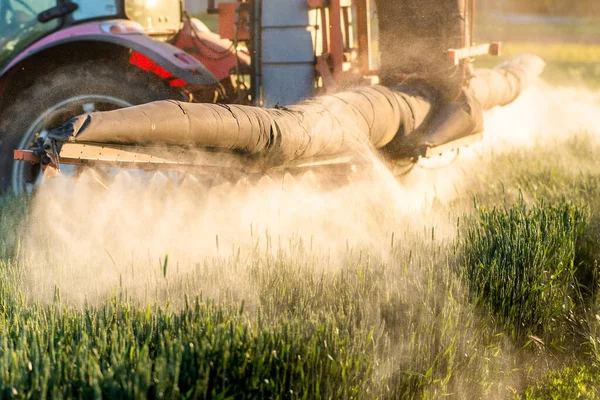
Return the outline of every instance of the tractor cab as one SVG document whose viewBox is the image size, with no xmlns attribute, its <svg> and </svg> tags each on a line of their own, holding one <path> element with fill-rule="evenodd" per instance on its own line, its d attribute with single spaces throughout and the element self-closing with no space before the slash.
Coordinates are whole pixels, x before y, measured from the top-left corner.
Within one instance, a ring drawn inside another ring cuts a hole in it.
<svg viewBox="0 0 600 400">
<path fill-rule="evenodd" d="M 40 22 L 37 17 L 43 12 L 56 6 L 56 0 L 24 0 L 20 1 L 12 0 L 0 0 L 0 67 L 11 58 L 11 56 L 35 41 L 58 28 L 60 23 L 60 19 L 53 19 L 49 21 Z"/>
</svg>

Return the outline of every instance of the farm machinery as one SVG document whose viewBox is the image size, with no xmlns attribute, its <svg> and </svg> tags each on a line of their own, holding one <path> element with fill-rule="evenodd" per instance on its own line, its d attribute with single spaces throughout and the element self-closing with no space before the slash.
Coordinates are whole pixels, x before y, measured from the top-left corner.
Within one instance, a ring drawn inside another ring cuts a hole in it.
<svg viewBox="0 0 600 400">
<path fill-rule="evenodd" d="M 35 22 L 22 22 L 44 39 L 35 39 L 5 66 L 2 76 L 3 97 L 38 85 L 49 98 L 74 84 L 73 98 L 53 97 L 60 105 L 43 112 L 26 110 L 23 125 L 7 123 L 20 112 L 15 100 L 9 113 L 2 113 L 2 137 L 19 137 L 6 143 L 17 148 L 10 163 L 0 153 L 0 169 L 12 172 L 10 185 L 16 193 L 34 185 L 41 175 L 54 175 L 64 168 L 110 167 L 238 177 L 326 168 L 355 170 L 362 160 L 363 149 L 375 149 L 387 164 L 411 163 L 468 145 L 481 138 L 484 110 L 510 103 L 542 72 L 544 63 L 535 56 L 522 56 L 492 69 L 478 70 L 471 66 L 474 56 L 499 53 L 500 44 L 474 44 L 475 0 L 248 0 L 209 5 L 209 11 L 219 15 L 219 36 L 210 32 L 198 21 L 182 17 L 179 0 L 58 1 L 57 5 L 38 14 Z M 77 77 L 66 74 L 60 82 L 37 81 L 36 73 L 48 62 L 52 70 L 77 67 Z M 54 33 L 44 36 L 39 25 L 55 23 Z M 106 94 L 114 82 L 114 90 L 133 96 L 125 98 Z M 25 4 L 27 0 L 2 0 L 3 10 L 11 3 Z M 109 19 L 90 10 L 106 10 L 113 6 Z M 80 18 L 82 10 L 92 12 L 90 22 Z M 115 66 L 131 75 L 119 75 L 110 69 Z M 13 20 L 21 18 L 12 6 Z M 28 98 L 35 102 L 37 94 L 30 92 Z"/>
</svg>

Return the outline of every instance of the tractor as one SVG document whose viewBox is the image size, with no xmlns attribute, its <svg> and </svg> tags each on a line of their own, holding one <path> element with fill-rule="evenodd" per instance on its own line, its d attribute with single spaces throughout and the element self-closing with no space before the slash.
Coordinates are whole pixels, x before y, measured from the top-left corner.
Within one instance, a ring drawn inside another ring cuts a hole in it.
<svg viewBox="0 0 600 400">
<path fill-rule="evenodd" d="M 30 192 L 41 177 L 39 167 L 13 161 L 13 150 L 30 148 L 36 137 L 44 137 L 49 130 L 80 114 L 110 110 L 162 99 L 171 99 L 206 102 L 244 102 L 245 92 L 234 89 L 235 74 L 249 67 L 248 50 L 236 48 L 232 41 L 224 39 L 213 33 L 201 22 L 186 15 L 179 0 L 0 0 L 0 192 L 12 191 L 16 193 Z"/>
<path fill-rule="evenodd" d="M 33 7 L 24 0 L 1 0 L 0 37 L 9 57 L 0 59 L 2 101 L 0 123 L 0 183 L 18 193 L 33 190 L 41 177 L 74 168 L 77 175 L 85 168 L 125 168 L 174 171 L 182 174 L 227 175 L 234 180 L 250 174 L 265 175 L 328 166 L 357 168 L 357 148 L 367 146 L 376 151 L 388 165 L 412 163 L 472 144 L 482 137 L 483 111 L 512 102 L 542 72 L 544 63 L 535 56 L 522 56 L 491 69 L 476 70 L 471 61 L 480 54 L 499 55 L 500 43 L 476 44 L 474 38 L 475 0 L 242 0 L 209 4 L 209 11 L 219 14 L 219 35 L 213 34 L 199 21 L 183 16 L 179 0 L 125 0 L 65 1 Z"/>
</svg>

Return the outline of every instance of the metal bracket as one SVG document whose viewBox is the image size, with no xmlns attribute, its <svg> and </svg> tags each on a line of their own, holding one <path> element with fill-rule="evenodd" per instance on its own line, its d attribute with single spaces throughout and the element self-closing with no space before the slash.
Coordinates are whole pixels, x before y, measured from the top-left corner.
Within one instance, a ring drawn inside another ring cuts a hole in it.
<svg viewBox="0 0 600 400">
<path fill-rule="evenodd" d="M 53 139 L 49 141 L 50 143 L 50 148 L 48 152 L 47 150 L 47 154 L 51 161 L 50 165 L 55 169 L 57 173 L 60 173 L 60 156 L 58 148 L 56 142 L 57 141 Z"/>
<path fill-rule="evenodd" d="M 330 67 L 330 63 L 328 61 L 330 57 L 329 53 L 325 53 L 317 58 L 316 67 L 317 71 L 320 75 L 323 80 L 323 85 L 327 93 L 332 93 L 338 91 L 338 86 L 336 82 L 335 78 L 331 71 Z"/>
<path fill-rule="evenodd" d="M 426 147 L 425 152 L 421 156 L 425 158 L 431 158 L 449 151 L 455 150 L 460 148 L 465 147 L 480 141 L 484 138 L 482 133 L 478 133 L 471 135 L 437 146 L 433 147 Z"/>
<path fill-rule="evenodd" d="M 495 42 L 493 43 L 485 44 L 469 47 L 458 49 L 449 49 L 448 54 L 449 60 L 455 65 L 459 65 L 461 61 L 467 59 L 486 54 L 495 56 L 499 56 L 501 52 L 501 42 Z"/>
<path fill-rule="evenodd" d="M 41 162 L 41 157 L 36 154 L 33 150 L 14 150 L 13 158 L 14 160 L 28 162 L 32 164 L 40 164 Z"/>
</svg>

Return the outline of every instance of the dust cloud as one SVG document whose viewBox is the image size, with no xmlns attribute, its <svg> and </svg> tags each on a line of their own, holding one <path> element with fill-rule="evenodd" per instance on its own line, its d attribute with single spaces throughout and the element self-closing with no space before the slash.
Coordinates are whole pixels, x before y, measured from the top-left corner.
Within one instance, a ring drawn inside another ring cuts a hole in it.
<svg viewBox="0 0 600 400">
<path fill-rule="evenodd" d="M 50 301 L 58 289 L 63 300 L 73 304 L 102 300 L 120 287 L 143 303 L 154 297 L 157 290 L 170 280 L 184 281 L 193 273 L 202 278 L 194 280 L 195 290 L 204 296 L 220 300 L 256 299 L 257 291 L 253 285 L 248 266 L 252 252 L 273 253 L 289 245 L 290 241 L 301 241 L 316 254 L 324 254 L 332 260 L 322 268 L 336 268 L 336 262 L 349 247 L 363 247 L 383 257 L 388 253 L 392 235 L 399 237 L 409 227 L 437 226 L 443 234 L 453 235 L 455 223 L 440 207 L 432 208 L 433 203 L 446 204 L 461 195 L 463 183 L 487 168 L 495 155 L 518 148 L 526 149 L 540 142 L 559 142 L 580 131 L 600 135 L 600 94 L 589 91 L 550 87 L 541 83 L 528 90 L 514 104 L 488 112 L 486 116 L 486 132 L 483 141 L 461 151 L 458 157 L 452 154 L 421 162 L 411 173 L 399 179 L 373 154 L 369 166 L 350 183 L 339 186 L 323 185 L 321 178 L 312 172 L 296 176 L 263 177 L 259 180 L 207 185 L 201 178 L 160 173 L 150 174 L 124 170 L 111 177 L 108 187 L 98 184 L 94 171 L 86 171 L 76 184 L 68 176 L 46 181 L 35 196 L 30 217 L 31 229 L 24 238 L 22 253 L 27 272 L 27 292 L 33 300 Z"/>
</svg>

